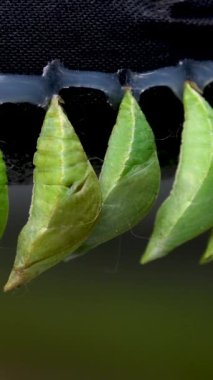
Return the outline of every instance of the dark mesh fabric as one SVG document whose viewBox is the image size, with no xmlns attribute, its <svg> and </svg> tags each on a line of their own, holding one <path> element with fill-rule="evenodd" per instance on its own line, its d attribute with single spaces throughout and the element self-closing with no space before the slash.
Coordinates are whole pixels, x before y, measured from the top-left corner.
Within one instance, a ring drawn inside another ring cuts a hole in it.
<svg viewBox="0 0 213 380">
<path fill-rule="evenodd" d="M 213 59 L 211 36 L 213 32 L 213 2 L 206 0 L 160 0 L 116 0 L 41 0 L 0 0 L 0 72 L 7 73 L 41 74 L 43 67 L 50 61 L 57 58 L 68 68 L 84 70 L 96 70 L 108 72 L 114 72 L 121 68 L 127 68 L 140 72 L 175 64 L 186 57 L 200 60 Z M 44 111 L 28 104 L 16 105 L 7 104 L 0 106 L 0 146 L 6 156 L 10 180 L 14 182 L 26 180 L 32 173 L 32 159 L 44 115 Z M 104 155 L 111 130 L 116 117 L 116 110 L 111 109 L 102 93 L 85 89 L 69 89 L 60 92 L 65 101 L 65 108 L 89 156 L 95 164 L 100 165 Z M 147 91 L 141 98 L 140 103 L 155 133 L 161 165 L 169 164 L 176 161 L 178 155 L 183 114 L 182 105 L 167 88 L 158 88 Z M 212 88 L 207 91 L 208 98 L 213 100 Z"/>
<path fill-rule="evenodd" d="M 16 73 L 40 73 L 42 69 L 50 60 L 58 58 L 66 65 L 71 68 L 107 71 L 114 71 L 123 67 L 139 71 L 148 70 L 175 63 L 180 59 L 188 57 L 203 59 L 213 59 L 213 49 L 202 41 L 209 40 L 209 34 L 212 30 L 213 20 L 213 6 L 212 1 L 204 0 L 185 1 L 165 0 L 158 1 L 154 0 L 106 0 L 71 0 L 15 0 L 11 1 L 1 0 L 0 7 L 0 71 Z"/>
</svg>

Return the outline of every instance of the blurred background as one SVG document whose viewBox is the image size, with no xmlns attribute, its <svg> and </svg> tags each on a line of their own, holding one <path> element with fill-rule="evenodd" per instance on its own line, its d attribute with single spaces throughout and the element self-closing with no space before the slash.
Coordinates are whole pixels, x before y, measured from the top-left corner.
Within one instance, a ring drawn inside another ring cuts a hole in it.
<svg viewBox="0 0 213 380">
<path fill-rule="evenodd" d="M 156 208 L 169 191 L 173 179 L 171 171 L 164 170 L 160 196 L 156 205 L 151 214 L 139 225 L 124 235 L 95 249 L 86 255 L 66 263 L 62 263 L 39 277 L 28 285 L 10 294 L 0 294 L 0 332 L 1 336 L 0 355 L 0 378 L 5 380 L 14 379 L 74 379 L 78 380 L 91 379 L 178 379 L 211 379 L 213 374 L 212 363 L 213 336 L 212 329 L 213 307 L 212 303 L 213 281 L 213 265 L 199 266 L 198 261 L 206 243 L 206 236 L 200 237 L 181 247 L 167 257 L 146 266 L 139 265 L 139 259 L 144 249 L 151 231 Z M 1 262 L 0 281 L 2 287 L 7 278 L 15 255 L 16 239 L 27 218 L 32 188 L 30 184 L 10 185 L 10 217 L 5 236 L 1 242 Z"/>
</svg>

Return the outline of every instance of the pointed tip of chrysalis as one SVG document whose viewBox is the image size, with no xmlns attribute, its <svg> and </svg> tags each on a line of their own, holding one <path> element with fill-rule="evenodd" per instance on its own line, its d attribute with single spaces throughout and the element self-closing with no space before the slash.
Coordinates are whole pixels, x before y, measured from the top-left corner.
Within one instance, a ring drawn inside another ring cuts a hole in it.
<svg viewBox="0 0 213 380">
<path fill-rule="evenodd" d="M 187 80 L 184 85 L 185 89 L 187 89 L 187 88 L 191 90 L 193 89 L 195 92 L 201 94 L 199 95 L 203 95 L 203 92 L 201 88 L 193 81 L 191 81 Z"/>
<path fill-rule="evenodd" d="M 205 256 L 207 255 L 202 256 L 200 260 L 199 259 L 199 264 L 204 265 L 210 263 L 212 260 L 213 262 L 213 255 L 211 254 L 212 255 L 209 255 Z"/>
<path fill-rule="evenodd" d="M 140 264 L 143 265 L 150 263 L 150 262 L 155 260 L 160 257 L 155 257 L 155 256 L 151 254 L 147 254 L 146 251 L 144 255 L 143 254 L 140 260 Z"/>
<path fill-rule="evenodd" d="M 24 275 L 23 276 L 23 271 L 18 270 L 14 268 L 10 274 L 9 278 L 3 289 L 4 292 L 8 292 L 13 290 L 19 287 L 25 283 L 26 281 L 26 279 Z"/>
<path fill-rule="evenodd" d="M 58 107 L 60 98 L 59 97 L 56 93 L 55 95 L 53 95 L 50 102 L 50 106 L 53 107 Z"/>
<path fill-rule="evenodd" d="M 63 99 L 60 95 L 56 94 L 54 94 L 51 99 L 51 103 L 52 102 L 58 105 L 58 103 L 63 104 L 64 104 L 64 100 Z"/>
<path fill-rule="evenodd" d="M 57 110 L 61 110 L 61 105 L 65 104 L 64 103 L 63 99 L 58 94 L 54 94 L 51 99 L 50 102 L 48 110 L 49 112 L 51 109 L 55 111 Z"/>
<path fill-rule="evenodd" d="M 163 249 L 162 243 L 161 245 L 160 245 L 155 242 L 150 241 L 150 242 L 147 247 L 144 254 L 142 256 L 139 263 L 143 265 L 155 260 L 159 259 L 167 254 L 167 251 Z"/>
<path fill-rule="evenodd" d="M 148 257 L 146 256 L 148 255 L 142 255 L 139 262 L 141 265 L 144 265 L 150 262 L 151 261 L 153 260 Z"/>
</svg>

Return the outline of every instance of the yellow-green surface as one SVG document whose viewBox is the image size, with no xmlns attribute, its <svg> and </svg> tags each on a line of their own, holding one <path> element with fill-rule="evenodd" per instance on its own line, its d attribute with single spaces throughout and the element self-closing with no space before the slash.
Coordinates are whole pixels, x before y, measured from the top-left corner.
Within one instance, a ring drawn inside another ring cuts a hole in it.
<svg viewBox="0 0 213 380">
<path fill-rule="evenodd" d="M 174 261 L 172 267 L 167 265 L 167 271 L 161 267 L 145 274 L 143 280 L 141 275 L 125 270 L 123 262 L 118 274 L 106 274 L 100 264 L 96 271 L 90 266 L 91 276 L 86 275 L 86 270 L 77 265 L 70 269 L 46 275 L 46 279 L 14 295 L 0 296 L 1 310 L 0 320 L 1 326 L 0 373 L 3 380 L 28 379 L 48 379 L 103 380 L 120 378 L 130 380 L 141 378 L 150 379 L 195 380 L 212 379 L 213 374 L 212 361 L 213 339 L 212 325 L 213 309 L 211 300 L 213 289 L 209 273 L 198 274 L 192 261 L 184 269 Z M 188 280 L 186 270 L 192 272 Z"/>
</svg>

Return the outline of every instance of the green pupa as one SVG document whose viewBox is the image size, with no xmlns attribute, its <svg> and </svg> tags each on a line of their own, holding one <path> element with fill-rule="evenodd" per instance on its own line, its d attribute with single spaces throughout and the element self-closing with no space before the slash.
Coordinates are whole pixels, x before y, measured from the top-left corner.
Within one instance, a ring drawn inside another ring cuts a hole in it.
<svg viewBox="0 0 213 380">
<path fill-rule="evenodd" d="M 18 240 L 17 252 L 14 265 L 8 281 L 3 290 L 7 291 L 28 282 L 41 273 L 60 262 L 71 252 L 76 250 L 89 235 L 98 217 L 101 207 L 101 193 L 98 179 L 84 152 L 83 148 L 73 128 L 58 102 L 58 97 L 54 96 L 46 115 L 37 144 L 37 151 L 34 156 L 34 184 L 30 210 L 28 222 L 21 231 Z"/>
<path fill-rule="evenodd" d="M 169 196 L 161 206 L 157 214 L 153 232 L 145 252 L 140 263 L 146 263 L 166 255 L 176 247 L 210 229 L 213 225 L 213 141 L 213 110 L 201 95 L 186 82 L 184 92 L 184 104 L 185 118 L 182 136 L 182 141 L 178 166 L 172 190 Z"/>
<path fill-rule="evenodd" d="M 201 264 L 205 264 L 210 262 L 213 261 L 213 230 L 212 228 L 210 235 L 207 246 L 203 255 L 201 258 L 200 262 Z"/>
<path fill-rule="evenodd" d="M 127 231 L 137 224 L 149 211 L 156 199 L 159 190 L 160 180 L 160 168 L 157 155 L 155 142 L 153 133 L 139 105 L 132 94 L 130 89 L 126 89 L 123 99 L 120 106 L 116 122 L 111 134 L 108 144 L 108 148 L 105 157 L 99 180 L 103 199 L 102 209 L 97 224 L 89 237 L 77 251 L 76 254 L 82 254 L 103 243 Z M 72 255 L 68 258 L 72 259 Z"/>
</svg>

